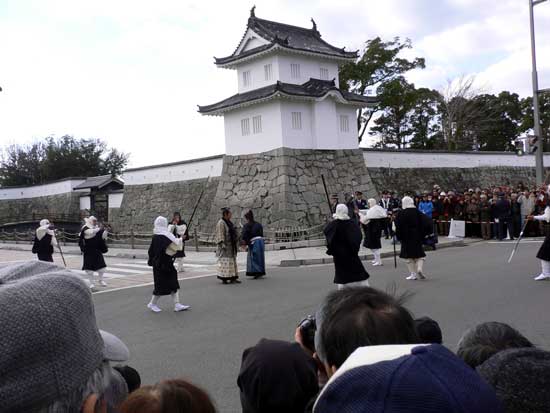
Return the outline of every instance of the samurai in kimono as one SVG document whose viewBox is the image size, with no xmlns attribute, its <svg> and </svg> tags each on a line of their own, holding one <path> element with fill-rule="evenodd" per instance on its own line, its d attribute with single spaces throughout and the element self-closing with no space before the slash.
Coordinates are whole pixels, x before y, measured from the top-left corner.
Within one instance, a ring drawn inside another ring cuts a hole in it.
<svg viewBox="0 0 550 413">
<path fill-rule="evenodd" d="M 108 251 L 106 241 L 108 236 L 108 232 L 104 228 L 99 226 L 97 218 L 91 216 L 85 219 L 85 225 L 83 226 L 79 235 L 79 245 L 84 257 L 82 270 L 86 271 L 90 284 L 90 288 L 94 289 L 94 271 L 98 274 L 99 284 L 104 287 L 108 285 L 104 280 L 104 275 L 106 264 L 102 255 Z"/>
<path fill-rule="evenodd" d="M 161 296 L 171 295 L 174 306 L 174 311 L 178 312 L 187 310 L 191 307 L 180 303 L 178 274 L 173 264 L 173 258 L 178 252 L 182 250 L 183 243 L 182 238 L 175 237 L 173 233 L 169 231 L 168 222 L 165 217 L 160 216 L 155 219 L 152 240 L 148 252 L 148 265 L 153 267 L 154 287 L 152 298 L 147 307 L 152 311 L 157 313 L 162 311 L 158 304 L 159 300 Z"/>
<path fill-rule="evenodd" d="M 168 231 L 172 233 L 176 238 L 182 239 L 182 249 L 177 251 L 177 252 L 174 256 L 174 261 L 177 265 L 177 272 L 179 273 L 184 271 L 183 264 L 183 259 L 186 255 L 185 254 L 185 241 L 189 239 L 188 232 L 188 226 L 185 221 L 183 221 L 179 212 L 175 212 L 170 225 L 168 225 Z"/>
<path fill-rule="evenodd" d="M 387 211 L 375 201 L 377 200 L 371 198 L 368 201 L 369 208 L 366 213 L 360 215 L 360 220 L 365 229 L 365 237 L 363 245 L 373 251 L 374 259 L 372 262 L 373 266 L 382 266 L 383 264 L 381 258 L 381 235 L 383 230 L 387 224 Z"/>
<path fill-rule="evenodd" d="M 256 279 L 265 275 L 265 242 L 263 236 L 263 229 L 262 225 L 254 220 L 254 216 L 252 210 L 249 210 L 244 216 L 247 222 L 243 227 L 241 237 L 243 246 L 248 249 L 247 262 L 247 268 L 246 275 Z"/>
<path fill-rule="evenodd" d="M 40 221 L 40 225 L 36 230 L 32 250 L 33 253 L 37 255 L 38 260 L 43 261 L 49 262 L 53 262 L 53 258 L 54 246 L 57 246 L 57 242 L 54 231 L 54 226 L 46 218 Z"/>
<path fill-rule="evenodd" d="M 236 259 L 238 250 L 238 238 L 236 229 L 231 220 L 232 214 L 230 208 L 222 208 L 222 217 L 218 222 L 216 226 L 215 236 L 216 250 L 216 256 L 218 260 L 218 277 L 224 284 L 231 283 L 242 283 L 239 279 Z"/>
</svg>

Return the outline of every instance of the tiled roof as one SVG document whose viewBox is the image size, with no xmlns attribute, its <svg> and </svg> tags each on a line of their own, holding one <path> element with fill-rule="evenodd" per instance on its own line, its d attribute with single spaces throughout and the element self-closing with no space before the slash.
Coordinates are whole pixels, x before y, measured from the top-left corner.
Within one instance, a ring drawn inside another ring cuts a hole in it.
<svg viewBox="0 0 550 413">
<path fill-rule="evenodd" d="M 199 112 L 203 114 L 218 114 L 235 108 L 244 105 L 280 96 L 311 98 L 321 98 L 332 92 L 338 93 L 345 102 L 362 106 L 366 106 L 377 103 L 376 98 L 364 96 L 340 90 L 335 85 L 334 81 L 327 81 L 315 79 L 310 79 L 309 81 L 301 85 L 292 84 L 280 82 L 244 93 L 237 94 L 220 102 L 211 105 L 199 106 Z"/>
<path fill-rule="evenodd" d="M 103 176 L 88 177 L 85 181 L 78 185 L 73 188 L 75 190 L 81 189 L 96 188 L 101 188 L 107 185 L 112 182 L 116 182 L 122 185 L 125 183 L 119 179 L 110 175 L 101 175 Z"/>
<path fill-rule="evenodd" d="M 252 30 L 269 43 L 265 45 L 255 48 L 239 54 L 235 51 L 232 55 L 221 58 L 215 58 L 216 65 L 227 65 L 249 56 L 278 47 L 285 49 L 301 52 L 317 54 L 340 59 L 347 59 L 351 60 L 357 58 L 357 52 L 344 51 L 344 48 L 338 48 L 329 44 L 322 39 L 312 18 L 313 27 L 309 29 L 257 18 L 252 9 L 250 18 L 248 20 L 247 28 Z"/>
</svg>

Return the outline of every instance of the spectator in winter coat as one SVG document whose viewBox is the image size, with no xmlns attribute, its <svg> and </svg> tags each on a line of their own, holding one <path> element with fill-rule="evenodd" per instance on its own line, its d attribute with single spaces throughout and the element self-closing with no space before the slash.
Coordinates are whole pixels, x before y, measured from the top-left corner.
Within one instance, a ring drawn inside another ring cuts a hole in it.
<svg viewBox="0 0 550 413">
<path fill-rule="evenodd" d="M 428 195 L 424 195 L 418 206 L 418 209 L 423 213 L 430 218 L 432 218 L 433 210 L 434 210 L 434 206 L 432 202 L 430 197 Z"/>
</svg>

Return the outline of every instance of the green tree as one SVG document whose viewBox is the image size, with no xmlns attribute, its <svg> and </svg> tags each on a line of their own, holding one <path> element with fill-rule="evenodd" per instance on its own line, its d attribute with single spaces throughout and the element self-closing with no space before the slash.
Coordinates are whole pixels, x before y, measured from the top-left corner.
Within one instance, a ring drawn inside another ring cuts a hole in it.
<svg viewBox="0 0 550 413">
<path fill-rule="evenodd" d="M 116 149 L 109 149 L 106 143 L 98 139 L 78 139 L 67 135 L 57 139 L 50 137 L 30 145 L 14 145 L 7 147 L 0 161 L 0 185 L 4 186 L 40 184 L 69 177 L 84 177 L 108 174 L 115 175 L 120 174 L 128 162 L 129 155 L 121 152 Z"/>
<path fill-rule="evenodd" d="M 514 151 L 514 141 L 521 133 L 520 127 L 522 120 L 522 113 L 520 100 L 518 95 L 507 91 L 502 91 L 498 96 L 485 94 L 477 96 L 473 100 L 474 106 L 481 115 L 478 119 L 485 119 L 484 121 L 472 124 L 471 127 L 475 135 L 478 149 L 484 151 Z"/>
<path fill-rule="evenodd" d="M 390 147 L 405 148 L 413 132 L 411 122 L 411 113 L 418 99 L 418 92 L 413 84 L 408 83 L 403 77 L 398 77 L 379 86 L 379 92 L 378 96 L 383 112 L 374 122 L 374 124 L 369 133 L 377 136 L 381 139 L 377 146 L 384 148 Z"/>
<path fill-rule="evenodd" d="M 550 151 L 550 93 L 540 94 L 539 101 L 539 109 L 542 135 L 542 139 L 545 151 Z M 522 113 L 522 118 L 519 126 L 520 132 L 528 132 L 532 133 L 534 123 L 533 114 L 533 102 L 532 97 L 528 97 L 521 100 L 520 104 Z"/>
<path fill-rule="evenodd" d="M 421 88 L 416 91 L 416 98 L 414 106 L 410 115 L 410 119 L 412 132 L 412 137 L 410 143 L 410 147 L 416 149 L 440 149 L 443 144 L 443 136 L 441 128 L 441 115 L 439 111 L 439 106 L 440 96 L 439 92 L 425 88 Z"/>
<path fill-rule="evenodd" d="M 409 60 L 399 56 L 402 51 L 411 48 L 413 43 L 408 39 L 402 42 L 398 36 L 391 41 L 384 42 L 378 37 L 367 41 L 359 59 L 355 62 L 344 65 L 340 71 L 340 87 L 345 90 L 363 95 L 367 94 L 373 87 L 381 88 L 387 83 L 413 69 L 425 67 L 425 59 L 417 58 Z M 361 141 L 373 116 L 384 107 L 380 104 L 372 108 L 368 108 L 358 111 L 357 122 L 359 143 Z"/>
</svg>

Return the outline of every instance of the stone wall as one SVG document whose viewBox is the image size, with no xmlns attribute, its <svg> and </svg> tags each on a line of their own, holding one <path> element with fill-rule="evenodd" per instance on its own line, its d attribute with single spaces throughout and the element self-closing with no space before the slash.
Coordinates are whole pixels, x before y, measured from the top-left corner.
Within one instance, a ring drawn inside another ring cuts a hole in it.
<svg viewBox="0 0 550 413">
<path fill-rule="evenodd" d="M 435 183 L 445 190 L 453 189 L 462 190 L 466 188 L 486 187 L 502 185 L 516 185 L 520 182 L 529 185 L 535 185 L 535 169 L 528 167 L 518 167 L 502 166 L 500 167 L 453 168 L 367 168 L 371 178 L 378 192 L 385 190 L 391 190 L 401 194 L 408 192 L 421 192 L 431 189 Z"/>
<path fill-rule="evenodd" d="M 225 157 L 223 169 L 214 200 L 213 210 L 210 216 L 208 226 L 212 228 L 219 216 L 219 207 L 228 206 L 233 209 L 235 220 L 239 219 L 245 210 L 252 207 L 258 220 L 268 227 L 275 228 L 298 226 L 311 227 L 325 222 L 329 212 L 321 176 L 325 175 L 328 192 L 341 194 L 355 190 L 362 190 L 368 195 L 374 194 L 374 189 L 367 170 L 361 150 L 303 150 L 282 148 L 260 154 Z"/>
<path fill-rule="evenodd" d="M 175 211 L 179 211 L 184 219 L 188 221 L 201 192 L 208 180 L 204 179 L 194 179 L 196 180 L 125 186 L 123 199 L 120 208 L 110 208 L 109 213 L 110 223 L 115 231 L 128 232 L 133 224 L 135 231 L 139 232 L 150 233 L 152 229 L 154 220 L 157 216 L 162 215 L 170 219 Z M 193 221 L 199 229 L 205 226 L 218 185 L 219 178 L 215 177 L 210 179 Z"/>
<path fill-rule="evenodd" d="M 0 203 L 0 224 L 4 224 L 10 222 L 16 222 L 38 220 L 46 217 L 52 219 L 56 217 L 64 217 L 75 220 L 79 220 L 79 200 L 80 194 L 73 192 L 69 193 L 29 198 L 20 199 L 2 200 Z"/>
</svg>

